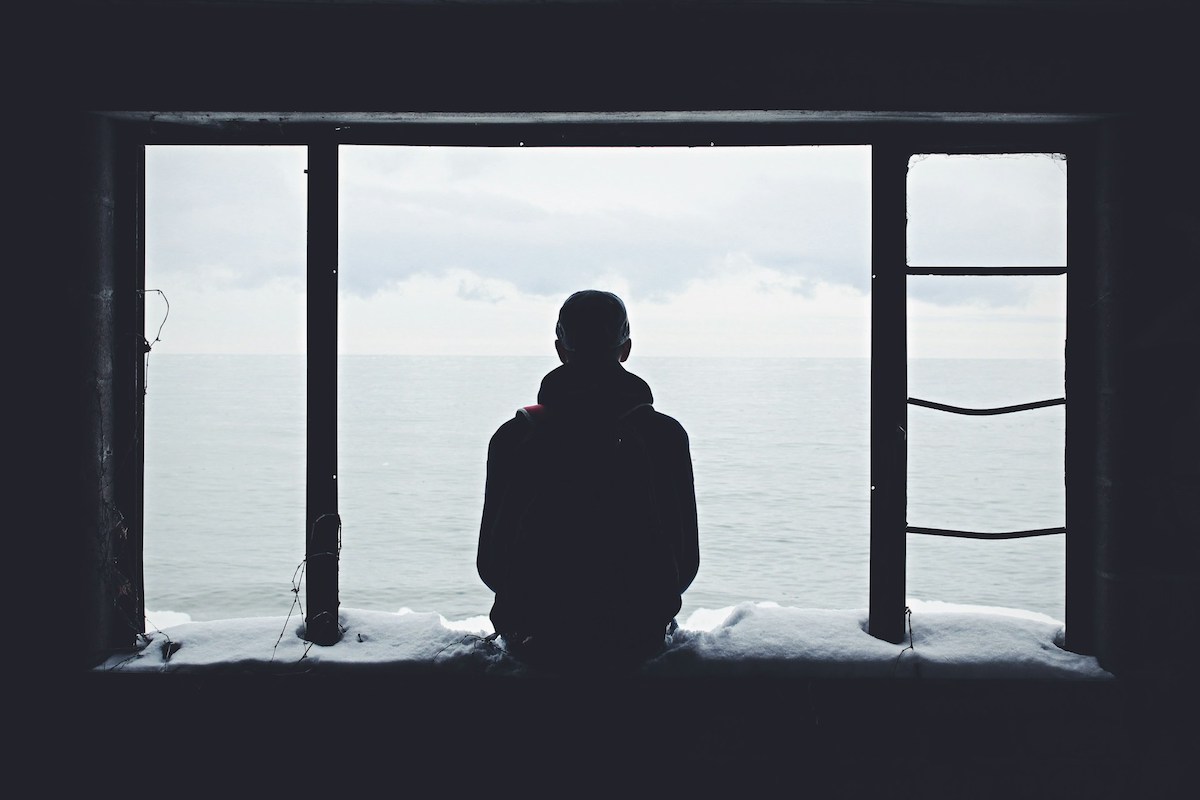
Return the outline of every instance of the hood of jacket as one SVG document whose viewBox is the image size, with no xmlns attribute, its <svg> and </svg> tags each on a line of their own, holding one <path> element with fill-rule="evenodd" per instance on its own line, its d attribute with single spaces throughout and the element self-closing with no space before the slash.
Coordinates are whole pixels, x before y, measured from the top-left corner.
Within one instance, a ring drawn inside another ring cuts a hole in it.
<svg viewBox="0 0 1200 800">
<path fill-rule="evenodd" d="M 639 406 L 653 403 L 653 396 L 647 383 L 639 377 L 627 371 L 619 363 L 583 366 L 567 362 L 543 377 L 537 401 L 551 411 L 591 417 L 616 418 Z"/>
</svg>

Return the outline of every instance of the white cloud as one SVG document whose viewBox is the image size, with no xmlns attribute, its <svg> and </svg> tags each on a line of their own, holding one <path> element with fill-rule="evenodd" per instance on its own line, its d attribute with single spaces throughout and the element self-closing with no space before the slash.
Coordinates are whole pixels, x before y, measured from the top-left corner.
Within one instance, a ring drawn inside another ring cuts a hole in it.
<svg viewBox="0 0 1200 800">
<path fill-rule="evenodd" d="M 346 353 L 545 354 L 551 346 L 556 308 L 571 290 L 609 288 L 628 302 L 638 355 L 869 355 L 870 161 L 867 147 L 659 148 L 502 148 L 342 147 L 339 262 L 341 351 Z M 164 290 L 172 304 L 161 347 L 177 352 L 304 352 L 304 148 L 148 147 L 147 285 Z M 1049 291 L 1039 279 L 909 279 L 910 334 L 914 355 L 1021 355 L 1061 353 L 1062 281 Z M 1020 245 L 1062 241 L 1063 163 L 1043 158 L 968 159 L 967 179 L 954 184 L 950 161 L 929 158 L 913 166 L 913 213 L 946 229 L 945 247 L 971 245 L 987 256 L 995 248 L 981 232 L 991 207 L 1005 210 L 1001 230 L 1023 224 Z M 150 299 L 146 310 L 149 339 L 160 320 Z M 1031 248 L 1013 256 L 1019 260 L 1045 260 Z"/>
<path fill-rule="evenodd" d="M 1035 358 L 1062 359 L 1066 333 L 1066 280 L 1065 276 L 999 277 L 984 276 L 964 278 L 933 277 L 925 278 L 909 278 L 908 317 L 908 350 L 910 358 Z M 979 298 L 956 306 L 922 300 L 920 294 L 912 291 L 913 284 L 924 281 L 983 285 L 975 289 L 960 289 L 960 295 Z M 995 305 L 981 294 L 986 291 L 986 284 L 997 284 L 997 291 L 1018 298 L 1009 304 Z"/>
<path fill-rule="evenodd" d="M 908 255 L 910 264 L 954 266 L 1058 266 L 1066 263 L 1066 161 L 1046 154 L 956 155 L 937 154 L 914 157 L 908 173 Z"/>
<path fill-rule="evenodd" d="M 862 357 L 869 355 L 869 298 L 850 286 L 806 279 L 755 264 L 743 256 L 730 256 L 717 274 L 691 280 L 684 291 L 662 302 L 634 303 L 629 307 L 635 347 L 645 355 L 730 356 L 807 356 Z"/>
<path fill-rule="evenodd" d="M 558 299 L 522 294 L 511 283 L 461 270 L 453 270 L 438 275 L 420 274 L 395 283 L 367 297 L 343 292 L 339 305 L 339 351 L 349 354 L 414 354 L 447 355 L 465 354 L 488 355 L 540 354 L 551 351 Z"/>
<path fill-rule="evenodd" d="M 868 298 L 848 286 L 810 281 L 753 264 L 742 257 L 731 257 L 717 275 L 693 279 L 683 291 L 662 298 L 642 297 L 619 275 L 580 282 L 574 289 L 599 288 L 616 292 L 627 301 L 636 355 L 675 356 L 737 355 L 778 356 L 865 356 L 868 352 Z M 349 294 L 341 296 L 340 337 L 342 352 L 369 354 L 398 353 L 416 354 L 551 355 L 557 309 L 568 293 L 553 296 L 526 294 L 510 283 L 457 270 L 438 276 L 418 275 L 366 298 Z"/>
<path fill-rule="evenodd" d="M 869 248 L 869 155 L 866 148 L 648 148 L 502 149 L 350 147 L 342 151 L 341 258 L 346 290 L 366 295 L 413 275 L 459 269 L 508 280 L 525 292 L 559 295 L 595 274 L 623 274 L 635 290 L 663 294 L 679 292 L 691 278 L 718 269 L 724 252 L 741 251 L 781 271 L 864 286 Z"/>
</svg>

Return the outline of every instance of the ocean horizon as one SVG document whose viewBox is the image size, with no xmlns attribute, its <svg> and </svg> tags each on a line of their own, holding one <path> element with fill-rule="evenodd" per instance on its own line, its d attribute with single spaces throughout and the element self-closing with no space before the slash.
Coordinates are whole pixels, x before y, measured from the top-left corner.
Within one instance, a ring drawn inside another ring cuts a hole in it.
<svg viewBox="0 0 1200 800">
<path fill-rule="evenodd" d="M 752 601 L 807 608 L 866 608 L 868 599 L 869 527 L 869 360 L 848 358 L 748 358 L 632 357 L 625 367 L 651 384 L 657 409 L 680 420 L 691 438 L 700 527 L 701 571 L 685 596 L 680 615 Z M 296 613 L 294 587 L 304 556 L 305 356 L 189 355 L 154 353 L 148 361 L 145 454 L 145 601 L 152 614 L 185 614 L 195 621 Z M 534 402 L 541 377 L 558 363 L 550 356 L 340 356 L 339 363 L 338 487 L 341 519 L 340 600 L 343 607 L 394 612 L 404 607 L 459 620 L 488 614 L 492 597 L 474 567 L 489 437 L 519 407 Z M 1045 528 L 1064 524 L 1062 406 L 998 417 L 964 417 L 909 407 L 908 520 L 911 525 L 986 530 Z M 907 595 L 914 599 L 1020 608 L 1064 619 L 1065 536 L 999 541 L 962 540 L 909 534 L 907 540 Z M 1062 360 L 1004 359 L 915 359 L 909 362 L 909 395 L 951 404 L 997 406 L 1063 396 Z"/>
</svg>

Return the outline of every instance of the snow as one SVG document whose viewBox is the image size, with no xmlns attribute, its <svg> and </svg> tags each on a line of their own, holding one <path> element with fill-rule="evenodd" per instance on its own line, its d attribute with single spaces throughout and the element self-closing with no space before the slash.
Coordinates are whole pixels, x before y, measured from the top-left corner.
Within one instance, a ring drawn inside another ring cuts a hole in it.
<svg viewBox="0 0 1200 800">
<path fill-rule="evenodd" d="M 905 641 L 895 645 L 868 635 L 866 610 L 829 610 L 782 607 L 773 603 L 743 603 L 723 609 L 700 609 L 681 622 L 662 654 L 643 665 L 646 675 L 790 675 L 812 677 L 1003 678 L 1111 680 L 1094 658 L 1062 649 L 1063 624 L 1049 616 L 1020 610 L 911 600 Z M 299 615 L 192 622 L 185 613 L 148 612 L 161 627 L 149 631 L 137 652 L 110 657 L 96 670 L 126 672 L 328 672 L 373 668 L 520 676 L 529 670 L 503 651 L 503 640 L 487 639 L 493 628 L 486 616 L 450 621 L 436 613 L 401 609 L 396 613 L 341 608 L 342 641 L 330 647 L 317 646 L 302 640 L 303 622 Z"/>
</svg>

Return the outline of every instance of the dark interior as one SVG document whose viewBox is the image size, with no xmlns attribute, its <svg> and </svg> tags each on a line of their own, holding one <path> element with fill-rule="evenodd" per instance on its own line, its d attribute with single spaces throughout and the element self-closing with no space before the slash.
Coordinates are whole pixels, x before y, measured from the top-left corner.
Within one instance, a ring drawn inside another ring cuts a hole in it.
<svg viewBox="0 0 1200 800">
<path fill-rule="evenodd" d="M 17 269 L 30 291 L 9 294 L 38 339 L 48 327 L 51 348 L 21 347 L 37 365 L 20 411 L 12 411 L 38 502 L 12 535 L 35 544 L 16 596 L 43 618 L 21 646 L 36 648 L 36 665 L 11 684 L 19 708 L 18 745 L 39 781 L 141 791 L 304 789 L 594 792 L 609 782 L 625 794 L 650 785 L 676 792 L 760 791 L 821 796 L 936 796 L 1173 797 L 1185 792 L 1200 745 L 1195 722 L 1200 596 L 1200 388 L 1195 355 L 1200 339 L 1200 165 L 1196 150 L 1197 14 L 1190 3 L 1148 0 L 781 0 L 758 2 L 219 0 L 26 0 L 8 7 L 11 53 L 7 147 L 19 209 Z M 970 141 L 984 148 L 1045 139 L 1068 141 L 1083 154 L 1073 208 L 1072 278 L 1088 289 L 1068 305 L 1068 337 L 1080 342 L 1067 390 L 1080 409 L 1068 432 L 1068 549 L 1068 647 L 1097 656 L 1114 681 L 716 679 L 595 682 L 502 680 L 365 671 L 361 676 L 120 676 L 91 670 L 106 654 L 135 644 L 120 615 L 134 603 L 140 569 L 140 471 L 138 443 L 140 148 L 164 142 L 425 142 L 447 144 L 699 144 L 721 142 L 871 143 Z M 16 419 L 30 405 L 36 426 Z"/>
</svg>

